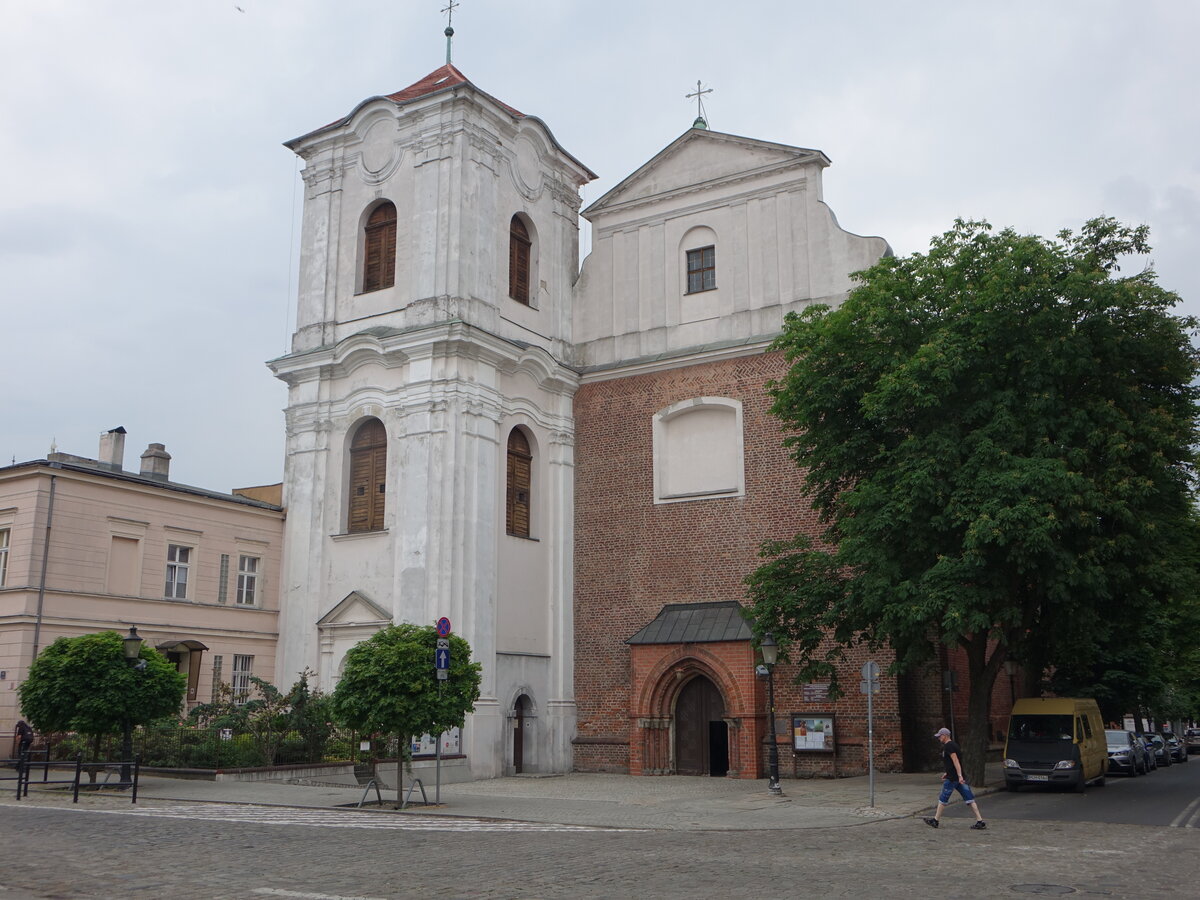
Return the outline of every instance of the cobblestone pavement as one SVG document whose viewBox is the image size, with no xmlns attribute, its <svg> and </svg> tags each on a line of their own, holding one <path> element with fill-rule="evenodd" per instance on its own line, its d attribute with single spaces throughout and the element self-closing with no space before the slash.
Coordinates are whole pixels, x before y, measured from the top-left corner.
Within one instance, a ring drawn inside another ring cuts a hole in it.
<svg viewBox="0 0 1200 900">
<path fill-rule="evenodd" d="M 230 822 L 243 824 L 348 828 L 393 830 L 459 832 L 477 831 L 498 832 L 590 832 L 612 830 L 591 826 L 496 820 L 414 814 L 392 815 L 344 810 L 299 809 L 284 807 L 268 807 L 243 804 L 161 805 L 149 806 L 143 805 L 133 807 L 122 806 L 97 810 L 108 814 L 141 816 L 162 819 L 179 819 Z"/>
<path fill-rule="evenodd" d="M 1200 873 L 1200 830 L 1184 828 L 1007 821 L 973 832 L 964 810 L 951 811 L 935 831 L 914 818 L 876 820 L 850 827 L 715 831 L 528 830 L 475 821 L 468 831 L 343 827 L 338 823 L 374 818 L 396 822 L 396 814 L 316 809 L 306 822 L 286 807 L 226 814 L 224 804 L 207 805 L 208 812 L 156 800 L 132 806 L 120 796 L 83 797 L 79 806 L 34 800 L 0 805 L 0 900 L 43 898 L 300 898 L 304 900 L 388 900 L 402 898 L 511 900 L 545 898 L 721 898 L 766 895 L 773 897 L 899 897 L 982 898 L 1040 893 L 1149 898 L 1190 896 Z"/>
</svg>

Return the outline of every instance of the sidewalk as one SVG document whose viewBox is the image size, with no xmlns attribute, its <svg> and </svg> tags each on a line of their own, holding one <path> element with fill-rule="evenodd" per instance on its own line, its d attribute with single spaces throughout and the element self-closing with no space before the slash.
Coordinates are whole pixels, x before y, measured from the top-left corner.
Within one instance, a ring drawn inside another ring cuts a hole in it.
<svg viewBox="0 0 1200 900">
<path fill-rule="evenodd" d="M 676 776 L 650 777 L 574 773 L 560 776 L 524 776 L 442 785 L 440 806 L 414 806 L 403 812 L 387 810 L 392 815 L 412 814 L 479 818 L 600 827 L 688 831 L 822 828 L 864 824 L 882 819 L 910 816 L 933 809 L 939 787 L 939 773 L 876 774 L 874 808 L 870 806 L 869 778 L 783 780 L 783 797 L 770 796 L 763 781 Z M 138 801 L 157 801 L 238 803 L 313 809 L 354 808 L 364 795 L 364 788 L 261 782 L 211 781 L 142 776 Z M 986 781 L 989 786 L 975 788 L 981 797 L 1004 783 L 999 764 L 988 764 Z M 385 809 L 396 800 L 396 791 L 384 791 Z M 434 802 L 434 784 L 425 785 L 430 802 Z M 956 797 L 950 809 L 956 811 L 962 802 Z M 376 801 L 373 788 L 367 803 Z"/>
</svg>

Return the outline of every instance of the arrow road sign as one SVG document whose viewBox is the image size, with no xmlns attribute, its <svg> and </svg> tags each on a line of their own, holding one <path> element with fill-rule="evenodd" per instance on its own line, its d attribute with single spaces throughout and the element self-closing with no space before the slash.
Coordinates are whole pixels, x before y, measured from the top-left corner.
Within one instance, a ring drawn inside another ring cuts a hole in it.
<svg viewBox="0 0 1200 900">
<path fill-rule="evenodd" d="M 448 669 L 450 662 L 450 652 L 448 648 L 439 648 L 436 650 L 435 663 L 436 668 L 440 670 Z"/>
</svg>

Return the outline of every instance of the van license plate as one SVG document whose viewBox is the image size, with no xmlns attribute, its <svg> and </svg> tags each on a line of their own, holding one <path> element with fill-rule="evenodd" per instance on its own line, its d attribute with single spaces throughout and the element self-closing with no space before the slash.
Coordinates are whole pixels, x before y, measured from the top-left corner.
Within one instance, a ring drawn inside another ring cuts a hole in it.
<svg viewBox="0 0 1200 900">
<path fill-rule="evenodd" d="M 1048 782 L 1048 775 L 1028 775 L 1026 780 L 1033 781 L 1044 782 Z"/>
</svg>

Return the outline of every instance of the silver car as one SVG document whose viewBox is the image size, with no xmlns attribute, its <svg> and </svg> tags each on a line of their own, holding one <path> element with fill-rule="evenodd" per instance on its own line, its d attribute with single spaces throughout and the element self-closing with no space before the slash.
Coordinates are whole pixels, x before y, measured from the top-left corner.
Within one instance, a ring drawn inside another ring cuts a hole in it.
<svg viewBox="0 0 1200 900">
<path fill-rule="evenodd" d="M 1120 730 L 1105 730 L 1108 753 L 1108 774 L 1125 774 L 1131 777 L 1149 772 L 1146 747 L 1143 742 L 1134 733 Z"/>
</svg>

